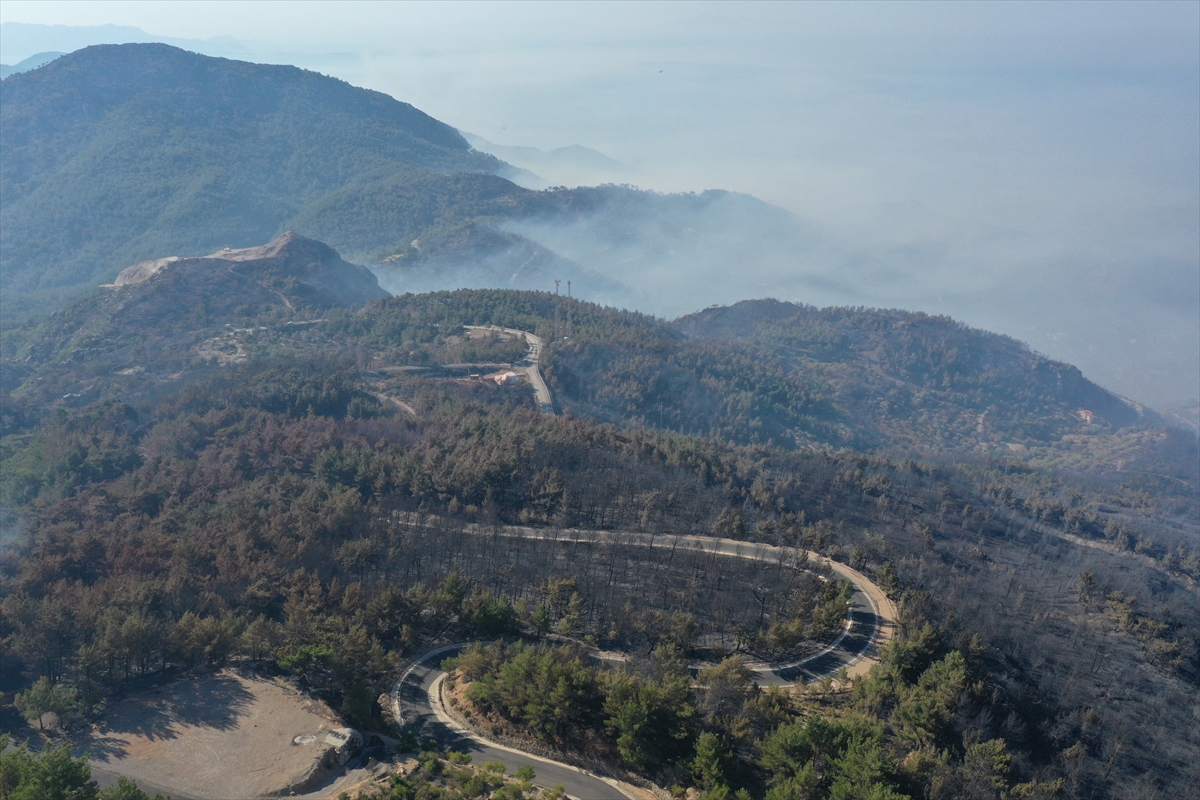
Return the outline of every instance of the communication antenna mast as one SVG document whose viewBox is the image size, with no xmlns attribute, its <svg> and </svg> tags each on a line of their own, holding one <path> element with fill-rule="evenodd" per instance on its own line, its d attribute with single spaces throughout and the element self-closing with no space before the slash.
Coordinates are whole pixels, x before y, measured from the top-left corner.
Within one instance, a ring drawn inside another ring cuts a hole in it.
<svg viewBox="0 0 1200 800">
<path fill-rule="evenodd" d="M 571 298 L 571 281 L 569 280 L 567 281 L 568 285 L 568 298 Z"/>
<path fill-rule="evenodd" d="M 560 310 L 559 291 L 560 279 L 554 279 L 555 285 L 555 301 L 553 302 L 554 312 L 554 328 L 553 337 L 555 341 L 560 337 Z"/>
</svg>

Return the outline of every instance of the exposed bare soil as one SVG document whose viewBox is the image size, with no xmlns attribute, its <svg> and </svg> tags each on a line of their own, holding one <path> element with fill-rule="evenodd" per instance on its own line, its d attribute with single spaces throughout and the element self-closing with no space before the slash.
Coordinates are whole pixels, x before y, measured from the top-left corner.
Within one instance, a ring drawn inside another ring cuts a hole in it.
<svg viewBox="0 0 1200 800">
<path fill-rule="evenodd" d="M 199 800 L 234 800 L 286 793 L 292 787 L 300 788 L 308 778 L 333 778 L 318 771 L 325 748 L 321 741 L 326 731 L 339 725 L 333 712 L 282 683 L 227 670 L 214 675 L 190 678 L 117 703 L 99 724 L 77 742 L 78 749 L 90 752 L 93 763 L 104 769 Z M 295 744 L 296 737 L 313 740 L 310 744 Z"/>
<path fill-rule="evenodd" d="M 240 363 L 246 360 L 248 356 L 246 349 L 237 339 L 234 334 L 223 334 L 223 335 L 207 340 L 197 345 L 194 349 L 195 353 L 202 359 L 215 359 L 221 366 Z"/>
</svg>

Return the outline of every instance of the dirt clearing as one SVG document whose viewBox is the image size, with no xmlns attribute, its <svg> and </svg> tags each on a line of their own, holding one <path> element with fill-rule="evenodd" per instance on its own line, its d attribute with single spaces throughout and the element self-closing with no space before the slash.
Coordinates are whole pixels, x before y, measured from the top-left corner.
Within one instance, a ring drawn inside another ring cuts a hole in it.
<svg viewBox="0 0 1200 800">
<path fill-rule="evenodd" d="M 90 734 L 79 737 L 77 748 L 88 751 L 95 766 L 198 800 L 233 800 L 314 790 L 340 773 L 321 769 L 324 733 L 341 725 L 329 709 L 282 683 L 229 671 L 180 681 L 118 702 Z"/>
</svg>

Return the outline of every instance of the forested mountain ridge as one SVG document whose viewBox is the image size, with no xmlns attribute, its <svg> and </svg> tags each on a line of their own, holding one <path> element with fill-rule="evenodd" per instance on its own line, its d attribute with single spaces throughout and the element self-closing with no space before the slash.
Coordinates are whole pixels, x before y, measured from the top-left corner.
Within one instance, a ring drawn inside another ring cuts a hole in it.
<svg viewBox="0 0 1200 800">
<path fill-rule="evenodd" d="M 1085 379 L 1076 367 L 1041 356 L 1012 338 L 969 327 L 951 319 L 900 310 L 835 308 L 823 309 L 772 300 L 744 301 L 727 308 L 713 308 L 680 318 L 671 324 L 693 340 L 740 342 L 772 353 L 793 369 L 823 383 L 854 418 L 878 418 L 880 427 L 916 446 L 935 447 L 948 436 L 923 420 L 939 416 L 938 402 L 958 404 L 964 412 L 977 413 L 978 418 L 957 420 L 960 435 L 973 425 L 979 442 L 997 444 L 1046 440 L 1066 432 L 1111 431 L 1139 422 L 1147 411 Z"/>
<path fill-rule="evenodd" d="M 547 289 L 551 277 L 574 281 L 575 294 L 601 304 L 670 316 L 710 304 L 714 286 L 724 286 L 751 263 L 765 276 L 784 269 L 803 285 L 810 264 L 824 259 L 820 234 L 790 212 L 746 194 L 721 190 L 664 194 L 627 185 L 604 184 L 599 186 L 557 187 L 538 192 L 517 189 L 495 207 L 499 214 L 463 221 L 477 231 L 483 226 L 494 239 L 489 248 L 457 247 L 455 239 L 435 230 L 420 234 L 420 250 L 403 238 L 378 248 L 361 256 L 379 272 L 381 283 L 394 294 L 463 287 Z M 529 244 L 554 258 L 554 274 L 527 275 Z M 796 285 L 763 284 L 763 292 L 796 293 Z M 365 205 L 355 213 L 372 214 L 371 206 Z M 427 244 L 435 244 L 435 253 L 427 252 Z M 441 250 L 438 239 L 450 245 Z"/>
<path fill-rule="evenodd" d="M 543 363 L 561 409 L 604 421 L 788 448 L 811 446 L 906 447 L 928 450 L 1004 449 L 1007 453 L 1074 435 L 1108 434 L 1157 417 L 1086 380 L 1075 367 L 1040 356 L 1013 339 L 964 326 L 949 319 L 896 310 L 822 309 L 769 301 L 746 302 L 669 321 L 542 293 L 462 291 L 390 299 L 365 310 L 356 327 L 368 345 L 383 349 L 387 341 L 374 332 L 388 325 L 467 324 L 503 324 L 535 330 L 548 341 Z"/>
<path fill-rule="evenodd" d="M 1195 699 L 1200 682 L 1200 464 L 1196 439 L 1013 340 L 919 313 L 751 301 L 667 320 L 542 291 L 466 290 L 386 296 L 378 281 L 400 290 L 459 269 L 484 285 L 530 286 L 565 277 L 594 295 L 620 291 L 616 269 L 673 272 L 736 226 L 741 237 L 716 254 L 717 269 L 740 270 L 748 240 L 770 229 L 794 259 L 806 235 L 784 211 L 730 192 L 664 195 L 623 186 L 527 191 L 503 179 L 503 164 L 469 149 L 455 131 L 403 103 L 301 70 L 211 59 L 157 44 L 89 48 L 3 82 L 3 292 L 29 312 L 74 286 L 81 294 L 49 315 L 6 327 L 0 346 L 0 700 L 5 727 L 36 708 L 31 687 L 56 688 L 68 726 L 151 680 L 243 662 L 288 675 L 364 730 L 387 728 L 377 700 L 405 661 L 451 638 L 539 639 L 538 644 L 468 652 L 460 665 L 478 702 L 559 747 L 600 742 L 607 757 L 664 785 L 695 788 L 708 800 L 1112 798 L 1183 797 L 1200 785 Z M 621 544 L 576 543 L 569 555 L 541 544 L 465 533 L 467 524 L 716 536 L 807 548 L 866 573 L 899 604 L 896 639 L 850 691 L 758 692 L 739 659 L 819 648 L 842 628 L 846 600 L 839 585 L 664 551 L 665 565 Z M 527 387 L 475 374 L 526 357 L 526 337 L 463 327 L 497 326 L 535 332 L 557 414 L 542 413 Z M 587 667 L 581 651 L 546 644 L 549 633 L 630 655 L 620 669 Z M 685 671 L 690 659 L 728 656 L 696 682 Z M 552 724 L 538 728 L 524 714 L 550 697 Z"/>
<path fill-rule="evenodd" d="M 819 309 L 774 301 L 754 301 L 705 311 L 670 322 L 546 293 L 503 290 L 466 290 L 385 298 L 371 274 L 341 260 L 331 248 L 298 235 L 275 257 L 215 271 L 219 258 L 176 261 L 143 285 L 98 289 L 39 324 L 8 332 L 3 342 L 11 392 L 36 373 L 40 378 L 17 393 L 50 404 L 83 386 L 108 386 L 113 398 L 153 375 L 185 376 L 203 364 L 283 352 L 354 355 L 361 368 L 423 367 L 445 360 L 447 342 L 459 338 L 463 325 L 497 325 L 534 331 L 546 342 L 541 364 L 560 411 L 625 426 L 651 427 L 735 442 L 797 448 L 897 449 L 915 452 L 999 453 L 1024 459 L 1111 470 L 1151 454 L 1166 435 L 1157 416 L 1087 381 L 1076 368 L 1038 355 L 1019 342 L 941 318 L 895 310 Z M 284 257 L 302 244 L 338 269 L 316 294 L 306 289 L 299 259 Z M 256 277 L 242 274 L 250 263 L 276 266 Z M 358 288 L 338 295 L 331 288 L 339 280 Z M 249 288 L 232 292 L 234 277 Z M 338 307 L 361 306 L 353 315 Z"/>
<path fill-rule="evenodd" d="M 328 243 L 352 260 L 374 266 L 387 289 L 396 293 L 462 286 L 534 289 L 549 286 L 553 278 L 573 281 L 576 291 L 610 304 L 653 307 L 664 296 L 657 288 L 679 269 L 725 273 L 740 259 L 768 257 L 765 250 L 795 254 L 810 246 L 803 226 L 786 211 L 745 195 L 719 191 L 665 195 L 622 185 L 529 191 L 504 179 L 512 168 L 489 155 L 475 152 L 454 129 L 393 98 L 301 69 L 205 57 L 159 43 L 89 47 L 5 80 L 0 90 L 0 283 L 5 295 L 0 322 L 6 328 L 56 307 L 132 263 L 167 253 L 194 257 L 221 247 L 251 247 L 290 229 Z"/>
<path fill-rule="evenodd" d="M 44 306 L 65 291 L 111 275 L 126 264 L 167 253 L 188 255 L 261 243 L 290 227 L 286 223 L 314 202 L 355 182 L 408 180 L 432 172 L 495 171 L 503 165 L 492 157 L 474 152 L 456 130 L 393 98 L 294 67 L 252 64 L 208 57 L 157 44 L 93 46 L 62 57 L 40 69 L 6 79 L 0 89 L 0 177 L 5 185 L 2 213 L 3 279 L 9 315 Z"/>
<path fill-rule="evenodd" d="M 998 456 L 1005 463 L 1069 469 L 1135 487 L 1159 506 L 1160 522 L 1156 531 L 1131 529 L 1122 521 L 1128 503 L 1082 503 L 1056 484 L 1023 479 L 1020 486 L 989 490 L 1041 521 L 1116 552 L 1134 551 L 1178 570 L 1189 555 L 1177 549 L 1199 519 L 1190 496 L 1200 486 L 1195 436 L 1160 426 L 1152 412 L 1140 412 L 1080 376 L 1073 367 L 1043 358 L 1011 339 L 916 313 L 854 309 L 817 309 L 772 301 L 748 302 L 668 322 L 544 292 L 475 289 L 385 298 L 366 269 L 346 263 L 325 245 L 291 233 L 264 247 L 216 253 L 205 259 L 145 262 L 124 270 L 116 286 L 100 288 L 41 322 L 10 331 L 3 339 L 3 420 L 8 433 L 37 430 L 61 410 L 114 401 L 142 406 L 238 364 L 294 359 L 349 360 L 371 397 L 416 408 L 431 388 L 463 397 L 535 407 L 519 386 L 497 394 L 495 386 L 440 372 L 438 364 L 516 361 L 526 345 L 467 338 L 464 325 L 493 325 L 532 331 L 543 339 L 541 367 L 559 412 L 628 429 L 656 429 L 739 445 L 798 450 L 857 450 L 899 457 L 970 459 Z"/>
<path fill-rule="evenodd" d="M 854 695 L 794 702 L 739 687 L 736 661 L 721 667 L 740 700 L 723 706 L 682 682 L 679 696 L 704 713 L 683 719 L 668 760 L 682 764 L 719 744 L 723 784 L 775 799 L 814 761 L 813 786 L 830 783 L 822 758 L 852 771 L 854 748 L 824 755 L 789 750 L 767 766 L 758 759 L 815 714 L 862 733 L 873 767 L 854 780 L 892 788 L 888 797 L 997 797 L 1010 789 L 1069 797 L 1171 796 L 1194 778 L 1189 704 L 1199 677 L 1195 476 L 1156 468 L 1095 477 L 1060 474 L 1023 464 L 1010 448 L 980 450 L 979 414 L 1038 419 L 1046 445 L 1074 436 L 1096 441 L 1140 428 L 1097 401 L 1091 423 L 1071 414 L 1077 402 L 1109 395 L 1010 340 L 923 315 L 751 302 L 670 322 L 543 292 L 480 289 L 382 298 L 372 275 L 320 243 L 291 233 L 262 247 L 139 263 L 51 317 L 8 332 L 4 344 L 0 494 L 6 538 L 0 565 L 0 663 L 9 693 L 43 677 L 74 688 L 89 707 L 146 675 L 252 659 L 293 675 L 360 727 L 383 725 L 375 702 L 401 662 L 449 630 L 455 637 L 538 636 L 545 626 L 643 652 L 667 640 L 686 652 L 719 614 L 696 607 L 682 583 L 650 607 L 620 602 L 633 589 L 613 586 L 613 574 L 641 575 L 629 553 L 603 552 L 599 572 L 459 531 L 465 522 L 717 535 L 810 548 L 875 576 L 902 604 L 900 643 Z M 539 414 L 527 392 L 436 371 L 440 363 L 513 361 L 525 343 L 464 337 L 463 325 L 496 325 L 536 332 L 544 341 L 541 364 L 563 416 Z M 835 628 L 836 597 L 802 596 L 755 580 L 753 589 L 772 592 L 770 614 L 750 614 L 730 635 L 747 654 L 780 647 L 780 624 L 816 634 Z M 875 408 L 895 382 L 921 387 L 930 406 Z M 651 699 L 671 657 L 661 651 L 629 685 Z M 1152 718 L 1168 728 L 1154 740 L 1125 736 Z M 946 435 L 918 452 L 910 437 L 945 425 Z M 705 786 L 684 768 L 653 777 Z M 627 749 L 633 768 L 664 767 Z"/>
<path fill-rule="evenodd" d="M 814 716 L 866 727 L 874 766 L 860 778 L 894 787 L 887 797 L 992 798 L 1020 783 L 1048 784 L 1042 797 L 1175 797 L 1195 778 L 1190 703 L 1200 672 L 1195 642 L 1200 625 L 1186 578 L 1065 541 L 1057 534 L 1094 514 L 1141 541 L 1180 516 L 1167 505 L 1147 505 L 1139 486 L 1057 481 L 1007 462 L 945 463 L 731 445 L 674 434 L 624 429 L 463 396 L 450 385 L 413 378 L 406 388 L 415 417 L 379 402 L 353 360 L 274 357 L 238 364 L 162 394 L 58 408 L 24 430 L 6 424 L 2 469 L 6 525 L 23 524 L 0 558 L 0 661 L 12 692 L 41 675 L 74 688 L 89 706 L 155 672 L 218 666 L 236 658 L 262 661 L 291 674 L 361 727 L 382 725 L 374 699 L 394 678 L 400 662 L 449 629 L 455 637 L 539 636 L 538 607 L 559 630 L 641 649 L 668 644 L 637 670 L 637 681 L 657 680 L 692 647 L 684 592 L 659 608 L 621 604 L 629 589 L 611 586 L 629 567 L 628 554 L 599 550 L 601 581 L 591 590 L 568 562 L 531 576 L 536 559 L 503 538 L 461 536 L 462 522 L 633 529 L 663 535 L 702 532 L 811 548 L 868 572 L 901 602 L 900 638 L 879 669 L 850 695 L 805 699 L 758 694 L 742 684 L 737 661 L 723 666 L 721 686 L 734 686 L 734 701 L 699 692 L 691 703 L 702 712 L 672 739 L 673 780 L 700 784 L 684 762 L 718 735 L 723 782 L 762 797 L 767 786 L 757 753 L 778 726 Z M 803 767 L 809 750 L 785 750 L 770 772 Z M 820 608 L 787 612 L 790 593 L 779 592 L 771 606 L 809 623 Z M 747 648 L 770 641 L 771 631 L 749 628 L 737 634 Z M 1200 560 L 1182 543 L 1173 563 L 1193 572 Z M 653 683 L 638 695 L 655 704 Z M 658 766 L 633 756 L 634 767 Z"/>
</svg>

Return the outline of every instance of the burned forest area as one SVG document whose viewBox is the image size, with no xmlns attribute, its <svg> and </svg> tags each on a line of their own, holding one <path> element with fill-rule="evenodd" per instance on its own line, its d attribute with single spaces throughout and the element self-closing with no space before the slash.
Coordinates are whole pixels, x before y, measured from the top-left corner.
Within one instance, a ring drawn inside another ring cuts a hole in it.
<svg viewBox="0 0 1200 800">
<path fill-rule="evenodd" d="M 649 656 L 661 641 L 669 641 L 686 653 L 722 656 L 738 652 L 775 661 L 794 660 L 819 649 L 841 631 L 847 613 L 849 585 L 811 564 L 799 569 L 788 563 L 767 570 L 758 562 L 694 550 L 686 545 L 672 546 L 669 533 L 664 547 L 653 548 L 617 541 L 594 541 L 564 532 L 558 543 L 478 532 L 457 532 L 454 527 L 421 525 L 420 517 L 404 515 L 395 522 L 406 532 L 389 547 L 397 556 L 384 562 L 384 580 L 393 567 L 400 583 L 453 579 L 481 589 L 472 603 L 490 603 L 498 621 L 483 634 L 520 633 L 516 620 L 545 610 L 539 636 L 551 631 L 592 639 L 602 649 Z"/>
<path fill-rule="evenodd" d="M 761 201 L 728 193 L 666 195 L 625 186 L 523 189 L 502 176 L 509 167 L 415 107 L 310 71 L 205 57 L 162 44 L 92 46 L 4 79 L 4 323 L 0 332 L 0 799 L 134 800 L 162 796 L 230 800 L 228 793 L 387 800 L 1122 800 L 1200 797 L 1200 453 L 1196 433 L 1009 337 L 924 313 L 749 299 L 668 320 L 529 286 L 602 294 L 614 281 L 512 231 L 587 220 L 619 242 L 634 220 L 692 234 L 724 203 L 757 208 Z M 382 288 L 465 264 L 509 287 L 390 294 Z M 195 174 L 221 176 L 188 195 Z M 46 236 L 63 219 L 71 235 Z"/>
<path fill-rule="evenodd" d="M 470 292 L 388 299 L 294 330 L 258 326 L 242 363 L 196 362 L 195 372 L 165 385 L 161 375 L 182 357 L 166 345 L 136 373 L 123 368 L 92 376 L 94 398 L 44 409 L 29 401 L 43 381 L 75 380 L 73 357 L 33 362 L 24 391 L 5 392 L 5 507 L 4 670 L 23 699 L 43 677 L 72 693 L 64 718 L 84 718 L 149 681 L 236 665 L 287 678 L 364 732 L 395 730 L 380 697 L 408 661 L 445 641 L 524 641 L 469 675 L 489 685 L 522 668 L 528 687 L 573 686 L 559 709 L 570 724 L 529 727 L 528 699 L 481 700 L 476 711 L 497 708 L 490 724 L 569 753 L 599 746 L 616 768 L 669 789 L 820 798 L 844 783 L 908 797 L 1123 797 L 1182 790 L 1195 779 L 1197 652 L 1195 502 L 1177 439 L 1168 434 L 1140 456 L 1147 470 L 1067 472 L 981 452 L 780 448 L 537 411 L 523 386 L 503 387 L 435 369 L 469 347 L 512 360 L 521 353 L 509 342 L 463 335 L 465 324 L 527 329 L 550 341 L 541 357 L 552 390 L 579 342 L 630 341 L 651 321 L 577 304 L 573 340 L 554 339 L 553 295 Z M 801 568 L 590 538 L 588 531 L 716 538 L 802 548 L 867 574 L 898 605 L 897 634 L 868 673 L 780 689 L 757 689 L 747 665 L 801 658 L 835 639 L 847 614 L 849 584 L 813 563 Z M 528 528 L 550 533 L 557 542 L 505 535 Z M 818 752 L 814 720 L 836 728 Z M 695 766 L 715 747 L 718 773 Z M 641 744 L 664 735 L 671 744 L 651 753 Z M 628 721 L 634 707 L 649 715 L 642 725 Z M 595 661 L 592 652 L 621 654 L 618 661 Z"/>
</svg>

